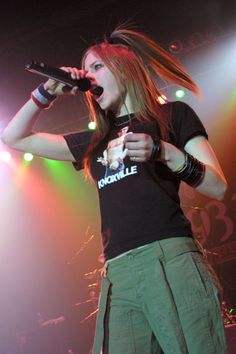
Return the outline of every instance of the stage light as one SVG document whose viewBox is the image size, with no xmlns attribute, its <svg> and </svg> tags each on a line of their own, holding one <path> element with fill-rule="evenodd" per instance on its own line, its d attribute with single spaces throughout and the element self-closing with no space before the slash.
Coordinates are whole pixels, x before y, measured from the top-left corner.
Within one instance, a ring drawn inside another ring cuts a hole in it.
<svg viewBox="0 0 236 354">
<path fill-rule="evenodd" d="M 164 94 L 160 94 L 162 95 L 158 96 L 158 100 L 160 104 L 166 104 L 164 103 L 168 102 L 167 98 Z"/>
<path fill-rule="evenodd" d="M 184 97 L 185 95 L 185 91 L 182 89 L 178 89 L 175 93 L 176 98 L 180 99 Z"/>
<path fill-rule="evenodd" d="M 181 53 L 183 49 L 183 45 L 182 41 L 178 40 L 174 40 L 171 42 L 170 43 L 168 48 L 169 50 L 172 54 L 179 54 Z"/>
<path fill-rule="evenodd" d="M 7 151 L 1 151 L 0 153 L 0 157 L 2 161 L 7 162 L 9 162 L 11 159 L 11 154 Z"/>
<path fill-rule="evenodd" d="M 28 162 L 32 161 L 34 157 L 31 153 L 25 153 L 24 156 L 24 160 Z"/>
<path fill-rule="evenodd" d="M 88 129 L 91 130 L 95 130 L 96 128 L 96 123 L 92 121 L 88 123 Z"/>
</svg>

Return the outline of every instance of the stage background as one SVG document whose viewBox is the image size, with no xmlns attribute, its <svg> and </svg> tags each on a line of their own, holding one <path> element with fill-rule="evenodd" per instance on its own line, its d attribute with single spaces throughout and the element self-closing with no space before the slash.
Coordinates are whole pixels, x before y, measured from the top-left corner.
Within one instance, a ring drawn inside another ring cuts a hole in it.
<svg viewBox="0 0 236 354">
<path fill-rule="evenodd" d="M 160 43 L 165 49 L 170 50 L 174 41 L 175 55 L 187 68 L 202 90 L 202 98 L 198 99 L 188 92 L 182 99 L 193 107 L 202 120 L 208 131 L 210 141 L 216 152 L 229 183 L 229 188 L 224 201 L 215 201 L 202 196 L 185 186 L 181 187 L 181 200 L 183 209 L 192 223 L 195 236 L 201 243 L 224 288 L 224 298 L 228 312 L 234 315 L 236 306 L 236 250 L 235 227 L 236 185 L 235 157 L 236 105 L 236 30 L 235 25 L 236 3 L 232 1 L 137 1 L 87 1 L 33 2 L 23 1 L 13 6 L 10 2 L 1 6 L 0 37 L 1 41 L 0 52 L 0 131 L 28 98 L 31 91 L 42 81 L 40 77 L 25 71 L 24 67 L 32 58 L 55 66 L 79 66 L 81 54 L 87 46 L 102 39 L 103 35 L 121 21 L 131 18 L 149 35 Z M 35 157 L 31 163 L 24 162 L 22 153 L 9 150 L 0 142 L 1 151 L 7 149 L 12 155 L 12 160 L 8 163 L 0 161 L 0 319 L 0 354 L 66 354 L 70 348 L 74 354 L 87 354 L 92 346 L 97 300 L 99 285 L 98 269 L 102 266 L 99 260 L 101 253 L 100 228 L 98 201 L 94 185 L 84 181 L 83 173 L 75 171 L 70 164 Z M 55 133 L 65 133 L 86 128 L 88 121 L 88 114 L 81 93 L 76 97 L 68 97 L 58 101 L 50 111 L 44 111 L 34 130 Z M 174 100 L 177 87 L 161 82 L 161 89 L 169 100 Z"/>
</svg>

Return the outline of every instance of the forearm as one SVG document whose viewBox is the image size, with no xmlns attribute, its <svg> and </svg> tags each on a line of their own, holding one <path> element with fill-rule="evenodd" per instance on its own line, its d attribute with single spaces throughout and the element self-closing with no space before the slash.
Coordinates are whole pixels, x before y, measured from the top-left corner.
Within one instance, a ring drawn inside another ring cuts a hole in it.
<svg viewBox="0 0 236 354">
<path fill-rule="evenodd" d="M 197 190 L 201 193 L 205 195 L 216 199 L 221 200 L 223 199 L 227 189 L 227 183 L 223 175 L 218 171 L 211 166 L 207 165 L 206 164 L 206 168 L 205 175 L 202 182 L 196 189 Z"/>
<path fill-rule="evenodd" d="M 18 112 L 13 118 L 4 131 L 2 137 L 4 143 L 14 148 L 19 148 L 20 145 L 22 149 L 22 142 L 27 138 L 33 135 L 33 128 L 39 116 L 43 109 L 49 108 L 53 102 L 57 97 L 53 92 L 58 89 L 59 84 L 51 80 L 49 80 L 44 84 L 39 85 L 31 94 L 31 97 L 26 103 Z M 55 88 L 52 92 L 53 86 Z M 49 88 L 45 88 L 46 85 Z"/>
<path fill-rule="evenodd" d="M 199 158 L 199 156 L 195 156 L 197 159 L 205 164 L 205 173 L 203 178 L 200 184 L 195 188 L 204 195 L 218 199 L 222 199 L 223 198 L 227 188 L 227 183 L 223 174 L 222 170 L 216 165 L 211 164 L 204 160 L 204 158 Z M 162 142 L 162 146 L 160 160 L 169 167 L 171 171 L 175 172 L 184 165 L 185 161 L 185 157 L 184 152 L 180 150 L 171 144 L 166 142 Z"/>
<path fill-rule="evenodd" d="M 1 137 L 4 143 L 12 147 L 20 140 L 32 134 L 34 126 L 42 110 L 34 103 L 32 99 L 29 99 L 24 105 L 16 114 L 4 130 Z"/>
</svg>

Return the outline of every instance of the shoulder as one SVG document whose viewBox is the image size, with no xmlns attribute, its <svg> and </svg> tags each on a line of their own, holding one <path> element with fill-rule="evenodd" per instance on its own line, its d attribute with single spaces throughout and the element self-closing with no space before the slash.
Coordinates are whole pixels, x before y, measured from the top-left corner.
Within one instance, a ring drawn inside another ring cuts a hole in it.
<svg viewBox="0 0 236 354">
<path fill-rule="evenodd" d="M 73 132 L 62 135 L 68 144 L 69 145 L 85 145 L 89 144 L 93 135 L 93 131 L 83 130 L 85 131 Z"/>
<path fill-rule="evenodd" d="M 187 115 L 197 115 L 193 108 L 186 103 L 182 101 L 171 101 L 169 102 L 168 102 L 163 105 L 162 106 L 164 111 L 170 114 L 172 119 L 179 117 L 183 117 L 182 118 Z"/>
<path fill-rule="evenodd" d="M 181 101 L 172 101 L 174 102 L 169 102 L 163 105 L 163 109 L 167 112 L 169 122 L 170 130 L 171 141 L 180 147 L 184 146 L 188 140 L 195 136 L 203 136 L 208 137 L 204 126 L 202 122 L 193 108 L 186 103 Z"/>
</svg>

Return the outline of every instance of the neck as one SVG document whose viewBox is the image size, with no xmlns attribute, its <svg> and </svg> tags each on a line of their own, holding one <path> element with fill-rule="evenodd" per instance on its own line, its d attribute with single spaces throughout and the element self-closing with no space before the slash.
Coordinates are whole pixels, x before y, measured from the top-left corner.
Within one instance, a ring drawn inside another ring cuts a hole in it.
<svg viewBox="0 0 236 354">
<path fill-rule="evenodd" d="M 126 95 L 122 104 L 121 104 L 116 112 L 113 112 L 114 115 L 117 119 L 122 116 L 129 115 L 135 112 L 135 111 L 132 104 L 129 94 L 126 94 Z"/>
</svg>

